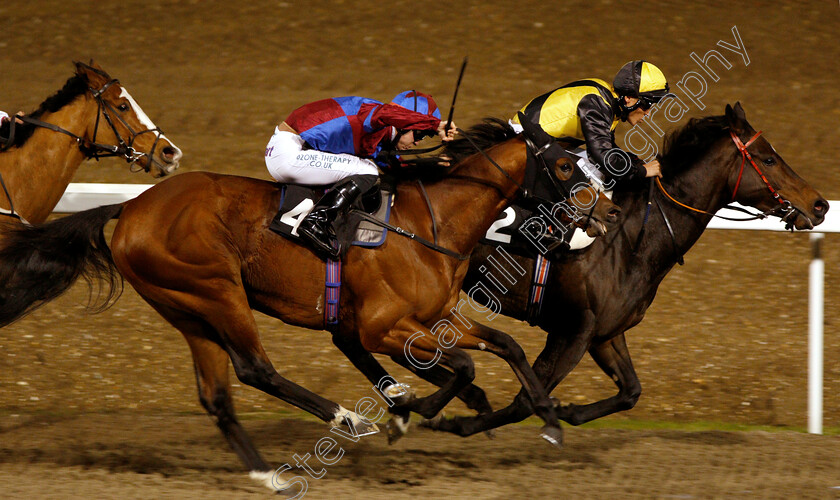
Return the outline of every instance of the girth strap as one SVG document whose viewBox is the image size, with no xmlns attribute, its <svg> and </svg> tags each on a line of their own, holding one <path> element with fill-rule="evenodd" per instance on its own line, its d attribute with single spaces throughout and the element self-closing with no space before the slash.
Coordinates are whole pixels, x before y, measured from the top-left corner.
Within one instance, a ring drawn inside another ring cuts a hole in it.
<svg viewBox="0 0 840 500">
<path fill-rule="evenodd" d="M 541 311 L 542 302 L 545 294 L 545 289 L 550 267 L 550 261 L 541 255 L 537 255 L 535 262 L 535 268 L 532 280 L 530 292 L 526 310 L 526 318 L 531 327 L 537 324 Z"/>
<path fill-rule="evenodd" d="M 341 285 L 341 260 L 336 260 L 328 259 L 326 265 L 325 288 L 324 321 L 326 329 L 334 334 L 337 332 L 339 325 L 340 291 Z"/>
</svg>

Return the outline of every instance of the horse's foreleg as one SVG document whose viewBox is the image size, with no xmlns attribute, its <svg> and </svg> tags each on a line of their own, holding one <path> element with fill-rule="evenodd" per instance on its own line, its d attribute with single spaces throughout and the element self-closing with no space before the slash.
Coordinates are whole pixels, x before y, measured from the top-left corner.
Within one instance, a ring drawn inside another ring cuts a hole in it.
<svg viewBox="0 0 840 500">
<path fill-rule="evenodd" d="M 534 372 L 548 395 L 557 385 L 578 363 L 587 349 L 589 334 L 594 323 L 594 316 L 588 314 L 580 328 L 574 329 L 578 333 L 572 337 L 556 332 L 548 335 L 545 346 L 535 361 L 533 367 Z M 440 420 L 431 424 L 432 428 L 466 436 L 496 428 L 526 419 L 534 413 L 532 402 L 523 388 L 510 405 L 506 407 L 488 414 L 471 417 L 458 417 Z"/>
<path fill-rule="evenodd" d="M 387 381 L 394 380 L 375 358 L 356 340 L 340 335 L 333 335 L 333 342 L 361 373 L 380 390 L 386 389 L 391 383 L 382 384 L 383 380 Z M 449 370 L 437 365 L 424 369 L 419 369 L 413 365 L 403 356 L 393 356 L 392 360 L 412 372 L 419 377 L 439 387 L 450 381 L 456 375 Z M 492 412 L 492 408 L 483 389 L 473 384 L 470 384 L 456 396 L 469 407 L 481 414 Z"/>
<path fill-rule="evenodd" d="M 380 383 L 384 380 L 391 380 L 392 378 L 376 359 L 363 347 L 359 341 L 354 338 L 333 334 L 332 339 L 334 344 L 368 380 L 381 390 L 392 384 L 388 383 L 385 387 L 380 387 Z"/>
<path fill-rule="evenodd" d="M 438 414 L 448 403 L 469 386 L 475 376 L 474 365 L 470 356 L 463 350 L 455 347 L 441 351 L 435 337 L 423 324 L 412 318 L 402 318 L 395 327 L 383 335 L 379 332 L 360 336 L 365 348 L 374 352 L 387 355 L 403 363 L 412 365 L 421 370 L 429 369 L 440 363 L 452 369 L 455 375 L 441 385 L 439 390 L 428 396 L 399 403 L 391 408 L 394 413 L 413 411 L 426 418 L 431 418 Z"/>
<path fill-rule="evenodd" d="M 426 369 L 419 369 L 415 366 L 411 364 L 403 357 L 392 357 L 394 361 L 424 380 L 440 387 L 452 379 L 455 375 L 450 371 L 440 366 L 436 365 Z M 474 384 L 470 384 L 457 395 L 469 408 L 475 410 L 479 414 L 483 414 L 491 412 L 492 408 L 484 390 Z"/>
<path fill-rule="evenodd" d="M 559 418 L 573 425 L 579 425 L 604 416 L 633 408 L 640 397 L 641 391 L 641 386 L 631 361 L 624 333 L 600 344 L 593 346 L 589 349 L 590 355 L 604 372 L 613 379 L 619 390 L 618 394 L 597 402 L 580 406 L 571 404 L 556 407 Z"/>
<path fill-rule="evenodd" d="M 457 340 L 457 345 L 474 349 L 486 350 L 500 357 L 506 361 L 514 372 L 522 385 L 525 392 L 532 403 L 537 415 L 545 422 L 542 432 L 542 437 L 556 446 L 562 446 L 562 431 L 556 416 L 554 406 L 548 396 L 547 392 L 529 363 L 521 346 L 509 335 L 504 332 L 473 322 L 458 329 L 463 336 Z"/>
<path fill-rule="evenodd" d="M 388 434 L 389 442 L 393 443 L 404 435 L 408 429 L 409 411 L 403 403 L 408 402 L 414 393 L 405 391 L 399 396 L 394 396 L 387 392 L 389 387 L 397 383 L 371 354 L 355 339 L 340 335 L 332 335 L 333 342 L 353 364 L 378 390 L 383 392 L 398 407 L 390 409 L 394 419 L 388 424 Z M 408 361 L 404 356 L 393 356 L 392 359 L 421 378 L 440 387 L 453 379 L 455 374 L 440 366 L 436 365 L 426 369 L 419 369 Z M 480 414 L 489 413 L 492 409 L 484 391 L 473 384 L 470 384 L 456 396 L 466 403 L 468 407 L 475 410 Z"/>
</svg>

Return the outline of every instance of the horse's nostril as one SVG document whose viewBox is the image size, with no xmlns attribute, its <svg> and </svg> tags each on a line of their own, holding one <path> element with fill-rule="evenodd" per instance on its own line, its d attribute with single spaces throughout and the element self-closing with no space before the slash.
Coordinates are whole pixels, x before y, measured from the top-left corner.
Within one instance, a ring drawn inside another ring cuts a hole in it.
<svg viewBox="0 0 840 500">
<path fill-rule="evenodd" d="M 607 215 L 610 222 L 614 222 L 617 221 L 621 213 L 621 209 L 617 207 L 614 208 L 610 210 L 609 210 Z"/>
<path fill-rule="evenodd" d="M 165 162 L 171 163 L 178 160 L 181 155 L 179 150 L 171 146 L 167 146 L 161 149 L 161 157 Z"/>
<path fill-rule="evenodd" d="M 816 215 L 824 216 L 828 212 L 829 206 L 828 201 L 820 199 L 815 202 L 813 209 Z"/>
</svg>

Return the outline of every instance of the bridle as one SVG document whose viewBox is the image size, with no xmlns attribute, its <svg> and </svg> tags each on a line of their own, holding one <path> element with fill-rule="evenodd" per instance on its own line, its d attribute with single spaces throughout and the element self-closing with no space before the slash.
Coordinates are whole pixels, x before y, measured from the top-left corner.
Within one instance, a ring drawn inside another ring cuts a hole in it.
<svg viewBox="0 0 840 500">
<path fill-rule="evenodd" d="M 723 207 L 732 210 L 740 211 L 749 214 L 749 218 L 734 218 L 722 216 L 692 207 L 680 202 L 674 198 L 666 191 L 658 177 L 655 178 L 656 183 L 662 193 L 675 204 L 691 211 L 731 221 L 745 221 L 765 218 L 771 215 L 778 215 L 784 221 L 790 223 L 788 219 L 798 210 L 788 200 L 784 199 L 772 185 L 753 159 L 747 148 L 761 135 L 763 131 L 759 131 L 748 141 L 744 144 L 736 133 L 730 129 L 729 133 L 732 140 L 742 157 L 742 161 L 730 204 Z M 731 205 L 734 201 L 741 182 L 747 160 L 751 164 L 774 198 L 780 204 L 771 209 L 760 213 L 754 213 L 739 207 Z"/>
<path fill-rule="evenodd" d="M 119 84 L 118 79 L 112 79 L 99 89 L 88 88 L 97 103 L 97 115 L 92 140 L 85 139 L 57 125 L 24 115 L 19 115 L 14 118 L 38 127 L 45 128 L 67 135 L 75 139 L 80 149 L 86 158 L 119 157 L 124 159 L 129 163 L 131 172 L 138 172 L 142 170 L 150 172 L 152 163 L 158 163 L 154 158 L 154 152 L 163 133 L 161 129 L 157 127 L 136 132 L 132 128 L 112 105 L 103 99 L 102 95 L 114 84 Z M 102 144 L 96 141 L 100 124 L 100 120 L 103 116 L 117 140 L 117 145 Z M 157 133 L 151 149 L 148 153 L 139 152 L 132 147 L 138 137 L 147 133 Z M 122 136 L 116 128 L 114 117 L 127 129 L 130 134 L 127 141 Z M 134 164 L 143 157 L 147 157 L 146 165 L 138 169 Z M 11 125 L 13 131 L 15 119 L 13 119 Z M 10 142 L 14 134 L 10 133 Z"/>
<path fill-rule="evenodd" d="M 735 218 L 718 215 L 681 203 L 668 193 L 663 186 L 659 177 L 654 177 L 656 184 L 661 192 L 671 201 L 681 207 L 694 212 L 731 221 L 747 221 L 766 218 L 771 215 L 778 215 L 786 224 L 786 229 L 794 229 L 792 217 L 798 210 L 788 200 L 784 199 L 772 185 L 755 162 L 747 149 L 763 132 L 759 131 L 748 141 L 744 144 L 733 130 L 729 129 L 730 137 L 742 156 L 742 161 L 734 190 L 729 204 L 722 208 L 743 212 L 751 216 L 744 218 Z M 740 185 L 747 160 L 749 161 L 779 205 L 769 210 L 759 213 L 753 213 L 739 206 L 732 205 Z M 685 262 L 679 249 L 674 231 L 670 222 L 658 199 L 654 199 L 671 238 L 677 258 L 677 262 L 681 265 Z M 651 184 L 646 211 L 641 230 L 638 235 L 633 253 L 636 254 L 639 250 L 654 197 L 653 185 Z"/>
<path fill-rule="evenodd" d="M 429 241 L 398 226 L 394 226 L 360 210 L 352 210 L 361 218 L 375 225 L 394 231 L 395 233 L 413 240 L 433 250 L 461 261 L 468 259 L 471 254 L 461 254 L 437 245 L 437 237 L 436 224 L 434 220 L 434 213 L 430 202 L 421 183 L 420 188 L 431 214 L 433 227 L 434 241 Z M 472 138 L 471 134 L 459 128 L 457 133 L 465 138 L 485 159 L 511 182 L 517 189 L 517 194 L 512 198 L 501 194 L 508 202 L 512 202 L 518 197 L 522 200 L 534 200 L 540 203 L 552 205 L 551 201 L 537 196 L 518 182 L 507 172 Z M 539 149 L 534 143 L 523 134 L 522 137 L 526 145 L 540 161 L 545 173 L 551 181 L 553 189 L 559 194 L 562 199 L 567 199 L 544 160 L 542 156 L 550 144 Z M 600 193 L 597 193 L 592 207 L 586 215 L 586 224 L 591 218 Z M 497 190 L 501 192 L 501 188 L 494 186 Z M 407 163 L 415 163 L 412 159 Z M 430 150 L 438 149 L 438 146 Z"/>
<path fill-rule="evenodd" d="M 99 89 L 87 88 L 97 103 L 97 114 L 92 141 L 88 140 L 69 131 L 57 125 L 24 115 L 16 115 L 10 119 L 10 133 L 4 144 L 0 144 L 0 152 L 10 147 L 14 142 L 15 125 L 17 120 L 39 127 L 44 128 L 67 135 L 75 139 L 80 149 L 86 158 L 94 158 L 98 161 L 101 157 L 119 157 L 128 161 L 130 172 L 138 172 L 142 170 L 148 173 L 153 163 L 158 164 L 154 157 L 154 152 L 163 133 L 159 127 L 135 132 L 132 128 L 112 105 L 103 99 L 103 94 L 114 84 L 119 84 L 118 79 L 112 79 Z M 104 117 L 117 140 L 117 145 L 100 144 L 96 141 L 101 117 Z M 133 144 L 140 135 L 147 133 L 157 133 L 151 149 L 148 153 L 139 152 L 133 148 Z M 3 210 L 0 214 L 23 220 L 15 210 L 11 195 L 0 175 L 0 185 L 10 205 L 9 213 Z M 130 135 L 127 142 L 117 130 L 113 116 L 128 130 Z M 136 162 L 146 156 L 147 160 L 145 167 L 135 168 Z"/>
</svg>

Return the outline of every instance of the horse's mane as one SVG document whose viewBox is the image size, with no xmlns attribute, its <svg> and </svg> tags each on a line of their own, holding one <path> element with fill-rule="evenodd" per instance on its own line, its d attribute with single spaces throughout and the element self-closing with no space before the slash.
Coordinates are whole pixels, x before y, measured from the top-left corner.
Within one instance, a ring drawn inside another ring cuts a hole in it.
<svg viewBox="0 0 840 500">
<path fill-rule="evenodd" d="M 459 137 L 452 141 L 445 143 L 443 155 L 447 156 L 452 159 L 451 163 L 456 164 L 468 157 L 479 152 L 476 146 L 482 150 L 484 150 L 519 135 L 512 128 L 507 121 L 496 118 L 488 117 L 464 131 L 476 145 L 463 136 Z"/>
<path fill-rule="evenodd" d="M 660 159 L 663 172 L 679 172 L 685 170 L 707 152 L 713 143 L 720 139 L 729 129 L 729 123 L 725 115 L 700 118 L 692 118 L 683 126 L 668 133 L 663 143 L 663 152 Z"/>
<path fill-rule="evenodd" d="M 479 152 L 476 146 L 484 151 L 495 145 L 517 136 L 518 135 L 505 120 L 488 117 L 464 131 L 476 145 L 472 143 L 462 135 L 454 140 L 442 144 L 443 148 L 440 154 L 406 161 L 410 166 L 392 170 L 391 174 L 396 180 L 415 179 L 431 182 L 444 178 L 451 174 L 463 160 Z M 440 167 L 435 164 L 440 161 L 447 161 L 451 167 Z"/>
<path fill-rule="evenodd" d="M 88 90 L 88 81 L 84 76 L 74 75 L 68 79 L 63 88 L 42 102 L 37 110 L 27 116 L 38 119 L 45 113 L 58 111 L 84 93 Z M 15 136 L 13 146 L 20 147 L 30 138 L 37 126 L 28 124 L 16 124 L 15 129 Z M 4 123 L 0 129 L 0 137 L 8 137 L 10 132 L 11 123 Z"/>
</svg>

